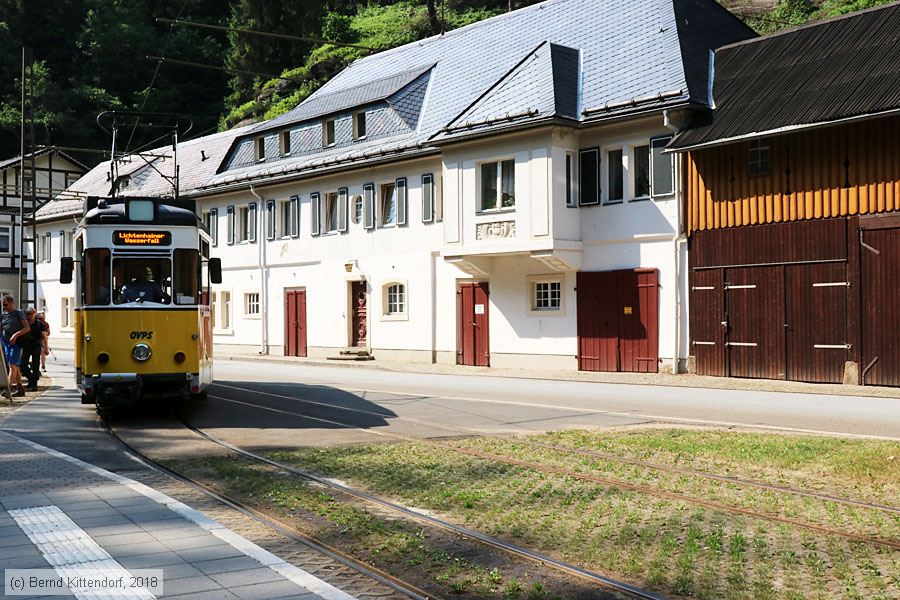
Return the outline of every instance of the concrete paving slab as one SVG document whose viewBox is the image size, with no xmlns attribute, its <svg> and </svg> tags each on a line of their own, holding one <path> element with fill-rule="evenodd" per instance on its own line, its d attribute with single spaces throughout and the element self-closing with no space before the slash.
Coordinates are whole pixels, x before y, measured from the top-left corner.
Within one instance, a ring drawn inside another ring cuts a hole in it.
<svg viewBox="0 0 900 600">
<path fill-rule="evenodd" d="M 353 600 L 350 596 L 269 553 L 197 512 L 141 484 L 28 441 L 0 431 L 0 455 L 11 459 L 0 462 L 0 558 L 5 568 L 69 568 L 95 565 L 127 572 L 136 569 L 163 568 L 164 597 L 195 599 L 240 600 L 241 596 L 230 593 L 228 587 L 241 587 L 243 595 L 263 593 L 262 589 L 246 590 L 256 584 L 278 584 L 277 591 L 293 597 Z M 325 595 L 310 596 L 308 588 L 298 581 L 313 582 Z"/>
</svg>

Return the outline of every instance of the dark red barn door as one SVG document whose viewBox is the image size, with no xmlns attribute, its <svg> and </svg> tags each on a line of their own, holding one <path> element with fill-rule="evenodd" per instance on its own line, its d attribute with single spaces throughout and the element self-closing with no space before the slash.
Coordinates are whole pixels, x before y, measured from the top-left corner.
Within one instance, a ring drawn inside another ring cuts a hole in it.
<svg viewBox="0 0 900 600">
<path fill-rule="evenodd" d="M 464 283 L 459 286 L 459 308 L 460 312 L 459 325 L 460 329 L 459 336 L 458 364 L 473 366 L 490 366 L 489 333 L 489 288 L 487 283 Z"/>
<path fill-rule="evenodd" d="M 736 377 L 782 379 L 786 377 L 785 352 L 784 274 L 782 266 L 727 269 L 725 273 L 726 283 L 726 318 L 728 325 L 726 352 L 729 376 Z"/>
<path fill-rule="evenodd" d="M 864 229 L 861 233 L 861 314 L 862 354 L 861 368 L 863 372 L 862 383 L 870 385 L 900 386 L 900 315 L 900 236 L 900 228 Z"/>
<path fill-rule="evenodd" d="M 363 348 L 367 346 L 367 302 L 366 281 L 354 281 L 351 287 L 351 346 Z"/>
<path fill-rule="evenodd" d="M 307 357 L 306 296 L 306 290 L 285 291 L 285 356 Z"/>
<path fill-rule="evenodd" d="M 579 369 L 589 371 L 657 372 L 658 368 L 658 271 L 649 269 L 629 271 L 597 272 L 580 272 L 577 276 L 577 310 L 579 345 Z"/>
</svg>

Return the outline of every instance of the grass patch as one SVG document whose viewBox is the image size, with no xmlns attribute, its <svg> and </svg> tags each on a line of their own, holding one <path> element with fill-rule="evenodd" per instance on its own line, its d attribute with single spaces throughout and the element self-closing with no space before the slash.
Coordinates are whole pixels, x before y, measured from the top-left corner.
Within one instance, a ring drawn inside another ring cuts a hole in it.
<svg viewBox="0 0 900 600">
<path fill-rule="evenodd" d="M 477 458 L 424 443 L 403 443 L 272 452 L 271 458 L 342 479 L 404 503 L 442 513 L 455 521 L 666 594 L 705 598 L 755 598 L 900 597 L 900 553 L 780 523 L 697 506 L 690 503 Z M 721 474 L 728 474 L 889 503 L 895 501 L 898 472 L 885 473 L 900 453 L 900 445 L 886 442 L 675 429 L 607 433 L 578 431 L 535 436 L 534 440 Z M 781 515 L 840 530 L 893 539 L 900 537 L 900 520 L 897 515 L 616 462 L 533 447 L 513 438 L 472 438 L 451 442 L 465 447 L 641 484 L 772 515 Z M 495 586 L 507 598 L 541 597 L 542 589 L 509 579 Z"/>
</svg>

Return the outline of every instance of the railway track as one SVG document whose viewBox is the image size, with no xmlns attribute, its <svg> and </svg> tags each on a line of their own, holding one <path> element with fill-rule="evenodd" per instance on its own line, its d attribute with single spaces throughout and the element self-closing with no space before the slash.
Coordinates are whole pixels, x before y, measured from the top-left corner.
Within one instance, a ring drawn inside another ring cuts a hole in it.
<svg viewBox="0 0 900 600">
<path fill-rule="evenodd" d="M 592 458 L 647 468 L 658 471 L 701 478 L 739 486 L 755 488 L 779 493 L 811 498 L 845 505 L 853 507 L 869 509 L 900 515 L 900 507 L 837 496 L 832 494 L 806 490 L 745 478 L 710 473 L 693 469 L 662 464 L 579 448 L 538 442 L 517 438 L 516 443 L 536 448 L 540 448 L 566 454 L 579 455 Z M 232 387 L 235 389 L 270 396 L 341 411 L 357 413 L 377 417 L 384 416 L 378 412 L 314 401 L 242 388 Z M 410 417 L 398 416 L 393 418 L 437 429 L 441 429 L 457 435 L 476 436 L 483 436 L 484 432 L 468 428 L 433 423 Z M 419 441 L 425 441 L 420 438 L 410 438 Z M 233 401 L 222 397 L 217 398 Z"/>
<path fill-rule="evenodd" d="M 485 460 L 495 461 L 540 471 L 562 475 L 576 479 L 676 500 L 708 508 L 772 522 L 782 523 L 826 535 L 832 535 L 856 542 L 860 542 L 900 550 L 900 542 L 831 528 L 803 521 L 680 494 L 643 484 L 639 484 L 617 479 L 597 476 L 565 468 L 522 460 L 498 454 L 463 448 L 443 442 L 362 428 L 338 421 L 260 405 L 214 395 L 209 397 L 274 412 L 348 429 L 356 430 L 375 436 L 428 445 Z M 278 396 L 298 402 L 353 412 L 384 416 L 375 412 L 290 397 Z M 867 505 L 863 502 L 847 500 L 849 504 L 883 510 L 882 505 Z M 203 436 L 214 437 L 185 422 L 186 426 Z M 258 394 L 277 396 L 263 392 L 254 392 Z M 218 439 L 217 443 L 228 444 Z M 276 463 L 281 469 L 286 466 Z"/>
<path fill-rule="evenodd" d="M 420 589 L 412 584 L 365 563 L 342 551 L 305 534 L 288 524 L 271 515 L 258 510 L 210 486 L 176 471 L 141 452 L 127 442 L 104 420 L 103 427 L 106 432 L 131 455 L 153 469 L 179 481 L 244 515 L 256 522 L 307 548 L 311 551 L 323 555 L 335 563 L 356 572 L 359 576 L 367 578 L 410 600 L 443 600 L 438 596 Z"/>
</svg>

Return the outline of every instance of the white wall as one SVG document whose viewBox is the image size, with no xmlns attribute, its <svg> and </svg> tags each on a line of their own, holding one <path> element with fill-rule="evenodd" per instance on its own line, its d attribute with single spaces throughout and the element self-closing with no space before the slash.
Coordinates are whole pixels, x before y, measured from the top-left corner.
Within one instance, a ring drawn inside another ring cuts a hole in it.
<svg viewBox="0 0 900 600">
<path fill-rule="evenodd" d="M 629 192 L 622 203 L 571 208 L 566 206 L 565 153 L 596 146 L 604 151 L 601 173 L 606 174 L 605 149 L 646 144 L 651 137 L 668 134 L 660 117 L 635 124 L 610 126 L 583 133 L 559 128 L 443 149 L 442 155 L 273 186 L 256 186 L 260 200 L 247 191 L 200 198 L 198 210 L 218 209 L 218 243 L 211 253 L 223 259 L 224 283 L 213 287 L 219 302 L 215 340 L 219 348 L 245 352 L 262 350 L 264 325 L 269 353 L 281 354 L 284 344 L 284 290 L 302 289 L 306 291 L 309 356 L 330 356 L 350 344 L 350 280 L 366 280 L 368 293 L 368 344 L 378 358 L 453 362 L 458 348 L 458 284 L 462 281 L 488 281 L 490 288 L 490 347 L 493 365 L 576 368 L 577 338 L 576 271 L 652 268 L 660 270 L 659 356 L 665 359 L 674 356 L 677 338 L 682 356 L 687 354 L 686 322 L 676 331 L 676 285 L 680 285 L 683 298 L 686 276 L 684 261 L 677 280 L 673 239 L 677 230 L 680 194 L 632 202 Z M 376 183 L 376 205 L 380 199 L 381 184 L 394 182 L 400 176 L 408 180 L 408 225 L 367 229 L 349 219 L 348 232 L 312 236 L 310 195 L 348 188 L 352 215 L 354 198 L 363 194 L 363 184 Z M 516 204 L 513 210 L 479 214 L 479 162 L 513 157 L 516 162 Z M 266 240 L 266 200 L 284 201 L 295 195 L 300 199 L 300 237 Z M 257 242 L 227 244 L 227 206 L 239 207 L 257 202 Z M 53 264 L 38 266 L 43 296 L 48 297 L 50 326 L 57 324 L 59 297 L 72 291 L 57 282 L 59 250 L 55 247 Z M 532 311 L 531 285 L 542 278 L 561 282 L 563 304 L 559 312 Z M 383 315 L 384 284 L 401 281 L 407 288 L 407 313 L 400 317 Z M 421 175 L 434 174 L 441 221 L 422 223 Z M 516 227 L 515 237 L 475 240 L 478 224 L 514 219 Z M 244 293 L 259 293 L 267 297 L 261 315 L 244 315 Z M 222 328 L 221 295 L 225 290 L 231 294 L 230 327 Z M 41 226 L 58 236 L 59 223 Z M 681 317 L 686 321 L 686 305 L 682 302 Z"/>
</svg>

